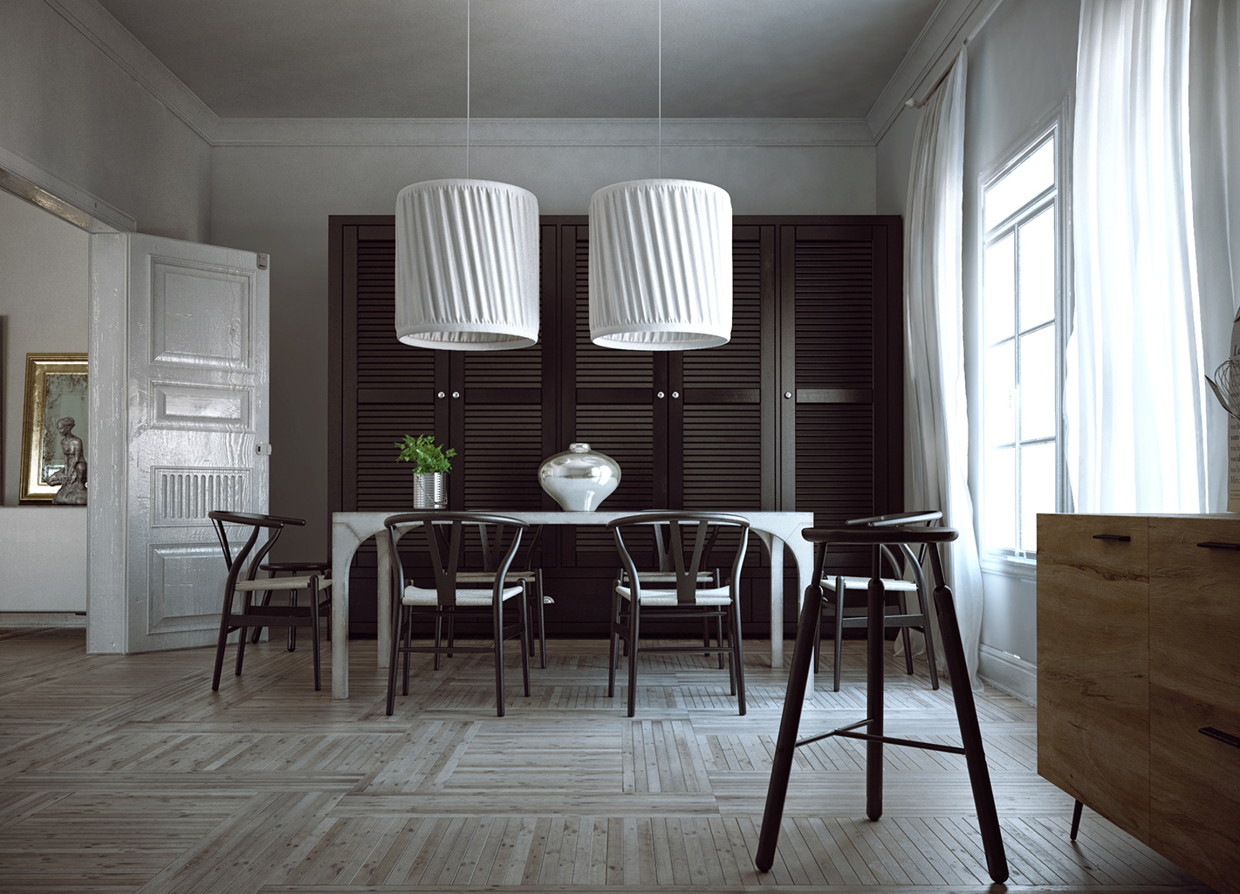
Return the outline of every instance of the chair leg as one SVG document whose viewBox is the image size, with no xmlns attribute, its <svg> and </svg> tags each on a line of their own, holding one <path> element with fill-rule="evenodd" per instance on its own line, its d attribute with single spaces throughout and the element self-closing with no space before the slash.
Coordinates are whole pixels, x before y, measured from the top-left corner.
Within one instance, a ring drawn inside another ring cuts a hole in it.
<svg viewBox="0 0 1240 894">
<path fill-rule="evenodd" d="M 636 692 L 636 682 L 640 616 L 640 604 L 638 600 L 633 599 L 629 601 L 629 683 L 627 716 L 631 717 L 635 716 Z"/>
<path fill-rule="evenodd" d="M 918 601 L 923 619 L 923 625 L 921 631 L 925 640 L 927 661 L 933 690 L 939 690 L 939 682 L 937 668 L 937 659 L 929 610 L 928 601 L 920 588 L 917 592 Z"/>
<path fill-rule="evenodd" d="M 723 620 L 722 616 L 716 615 L 716 635 L 719 648 L 718 659 L 718 666 L 721 671 L 724 667 L 724 647 Z"/>
<path fill-rule="evenodd" d="M 317 579 L 312 576 L 310 589 L 311 601 L 309 612 L 311 622 L 312 650 L 313 656 L 315 691 L 321 691 L 320 646 L 318 624 L 318 594 Z M 290 626 L 289 630 L 291 641 L 296 628 Z M 290 652 L 295 646 L 295 639 L 291 644 Z"/>
<path fill-rule="evenodd" d="M 731 629 L 729 635 L 732 648 L 731 660 L 734 662 L 737 698 L 738 698 L 739 715 L 745 715 L 747 710 L 745 698 L 743 656 L 743 649 L 740 623 L 739 600 L 734 600 L 729 618 Z"/>
<path fill-rule="evenodd" d="M 736 665 L 734 651 L 731 644 L 735 641 L 730 639 L 728 651 L 728 668 L 730 687 L 730 695 L 737 695 L 737 682 Z M 729 633 L 731 633 L 732 625 L 730 610 L 728 613 L 728 623 Z M 720 657 L 723 658 L 723 639 L 721 634 L 720 641 Z M 717 616 L 717 620 L 722 624 L 722 618 Z"/>
<path fill-rule="evenodd" d="M 615 674 L 618 658 L 618 644 L 619 636 L 616 628 L 620 623 L 620 597 L 613 586 L 611 596 L 611 609 L 610 616 L 611 626 L 608 671 L 608 697 L 614 697 Z"/>
<path fill-rule="evenodd" d="M 260 640 L 263 629 L 261 626 L 253 629 L 251 636 L 251 642 L 257 644 Z M 269 605 L 273 591 L 266 591 L 260 606 L 265 608 Z"/>
<path fill-rule="evenodd" d="M 907 625 L 900 628 L 900 635 L 904 637 L 904 664 L 905 670 L 909 672 L 909 677 L 913 676 L 913 637 L 909 636 L 909 630 Z M 895 597 L 899 602 L 899 609 L 901 615 L 909 614 L 909 606 L 904 593 L 898 593 Z"/>
<path fill-rule="evenodd" d="M 242 668 L 248 630 L 246 626 L 241 626 L 239 634 L 237 658 L 235 668 L 235 675 L 240 676 L 242 672 Z M 248 592 L 244 595 L 242 610 L 242 615 L 249 615 L 252 607 L 252 594 Z"/>
<path fill-rule="evenodd" d="M 1075 800 L 1070 831 L 1070 841 L 1076 841 L 1078 834 L 1082 813 L 1083 803 L 1079 800 Z"/>
<path fill-rule="evenodd" d="M 389 717 L 393 714 L 396 682 L 400 653 L 399 647 L 401 642 L 405 621 L 406 607 L 394 598 L 391 610 L 393 617 L 388 679 L 388 684 L 386 712 Z"/>
<path fill-rule="evenodd" d="M 836 692 L 840 691 L 840 687 L 842 656 L 842 637 L 844 614 L 844 593 L 842 577 L 837 577 L 834 598 L 835 609 L 834 614 L 835 619 L 834 642 L 833 689 Z"/>
<path fill-rule="evenodd" d="M 440 660 L 441 656 L 440 649 L 442 645 L 442 628 L 443 618 L 441 614 L 437 614 L 435 621 L 435 650 L 433 667 L 436 672 L 440 669 Z"/>
<path fill-rule="evenodd" d="M 530 697 L 529 657 L 532 650 L 533 640 L 530 629 L 530 616 L 528 600 L 523 593 L 519 598 L 520 626 L 521 624 L 520 637 L 524 693 L 526 697 Z"/>
<path fill-rule="evenodd" d="M 407 618 L 405 622 L 403 641 L 403 682 L 402 686 L 403 694 L 407 696 L 409 691 L 409 671 L 411 656 L 411 646 L 413 613 L 412 608 L 408 608 L 406 612 Z"/>
<path fill-rule="evenodd" d="M 212 691 L 218 691 L 226 647 L 226 641 L 229 630 L 229 617 L 233 600 L 233 593 L 228 593 L 225 597 L 221 618 L 220 631 L 217 643 L 217 649 L 212 682 Z"/>
<path fill-rule="evenodd" d="M 493 628 L 497 713 L 499 717 L 504 716 L 504 671 L 503 600 L 499 600 L 493 607 Z M 448 624 L 451 638 L 451 620 Z M 524 657 L 524 642 L 521 649 Z"/>
<path fill-rule="evenodd" d="M 287 651 L 292 652 L 296 650 L 296 634 L 297 628 L 293 626 L 287 627 Z M 290 590 L 290 607 L 297 607 L 298 603 L 298 590 Z"/>
</svg>

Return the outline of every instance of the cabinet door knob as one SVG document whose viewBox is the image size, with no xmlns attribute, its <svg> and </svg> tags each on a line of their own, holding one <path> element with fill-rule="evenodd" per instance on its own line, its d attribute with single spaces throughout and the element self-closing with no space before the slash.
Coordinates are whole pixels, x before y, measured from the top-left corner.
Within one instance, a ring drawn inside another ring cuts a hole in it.
<svg viewBox="0 0 1240 894">
<path fill-rule="evenodd" d="M 440 391 L 436 394 L 439 399 L 443 399 L 446 395 L 444 391 Z"/>
<path fill-rule="evenodd" d="M 675 391 L 673 391 L 671 395 L 673 399 L 679 398 L 679 392 Z"/>
<path fill-rule="evenodd" d="M 460 392 L 456 391 L 455 390 L 452 394 L 453 399 L 456 399 L 460 397 Z"/>
<path fill-rule="evenodd" d="M 665 395 L 663 391 L 658 391 L 655 396 L 659 399 L 663 399 Z"/>
</svg>

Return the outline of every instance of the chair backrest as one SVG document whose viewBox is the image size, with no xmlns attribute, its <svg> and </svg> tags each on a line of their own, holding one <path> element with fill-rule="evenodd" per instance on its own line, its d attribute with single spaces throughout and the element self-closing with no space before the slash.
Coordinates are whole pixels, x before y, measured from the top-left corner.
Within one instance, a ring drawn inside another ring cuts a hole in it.
<svg viewBox="0 0 1240 894">
<path fill-rule="evenodd" d="M 478 525 L 478 536 L 480 547 L 482 571 L 495 573 L 503 556 L 503 551 L 494 545 L 506 542 L 504 525 L 499 525 L 492 536 L 488 536 L 485 525 Z M 513 564 L 517 566 L 517 571 L 532 571 L 535 565 L 536 551 L 541 538 L 543 525 L 533 525 L 533 536 L 523 536 L 522 541 L 523 545 L 518 556 L 514 556 Z"/>
<path fill-rule="evenodd" d="M 497 595 L 520 546 L 522 534 L 529 524 L 516 519 L 483 513 L 432 510 L 388 516 L 384 522 L 389 542 L 393 579 L 393 593 L 398 599 L 405 586 L 404 568 L 398 547 L 400 540 L 410 531 L 420 528 L 423 534 L 422 543 L 433 571 L 438 605 L 453 607 L 456 603 L 457 577 L 462 570 L 466 551 L 466 531 L 476 531 L 486 570 L 494 572 Z"/>
<path fill-rule="evenodd" d="M 674 574 L 678 604 L 694 604 L 700 585 L 699 572 L 703 571 L 710 548 L 714 546 L 721 529 L 735 530 L 739 535 L 737 546 L 730 565 L 729 584 L 736 591 L 747 546 L 749 521 L 741 516 L 683 511 L 655 511 L 617 518 L 606 525 L 613 533 L 623 568 L 637 598 L 640 594 L 640 575 L 643 570 Z M 650 528 L 656 543 L 652 565 L 658 567 L 640 568 L 632 550 L 626 544 L 624 531 L 628 529 L 631 544 L 636 530 Z"/>
<path fill-rule="evenodd" d="M 250 560 L 246 579 L 255 580 L 261 564 L 286 525 L 305 526 L 305 519 L 251 513 L 229 512 L 212 510 L 208 512 L 221 546 L 224 559 L 229 569 L 228 587 L 230 591 L 240 576 L 246 560 L 254 549 L 261 531 L 266 530 L 268 534 L 267 539 Z M 251 529 L 247 540 L 234 557 L 225 525 L 245 526 Z"/>
</svg>

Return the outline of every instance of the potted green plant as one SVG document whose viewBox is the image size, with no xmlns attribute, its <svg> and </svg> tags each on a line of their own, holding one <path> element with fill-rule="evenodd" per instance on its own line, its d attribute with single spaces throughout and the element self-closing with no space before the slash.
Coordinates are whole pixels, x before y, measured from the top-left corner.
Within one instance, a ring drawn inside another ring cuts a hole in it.
<svg viewBox="0 0 1240 894">
<path fill-rule="evenodd" d="M 414 496 L 413 509 L 441 509 L 447 507 L 447 500 L 444 476 L 451 471 L 451 459 L 457 454 L 453 448 L 443 448 L 435 444 L 434 435 L 421 434 L 417 436 L 405 435 L 393 445 L 399 449 L 398 460 L 413 463 Z"/>
</svg>

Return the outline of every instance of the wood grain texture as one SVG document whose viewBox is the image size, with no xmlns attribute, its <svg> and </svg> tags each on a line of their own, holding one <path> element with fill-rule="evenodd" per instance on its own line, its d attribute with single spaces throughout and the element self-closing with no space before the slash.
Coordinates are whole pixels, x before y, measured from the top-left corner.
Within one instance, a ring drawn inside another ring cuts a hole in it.
<svg viewBox="0 0 1240 894">
<path fill-rule="evenodd" d="M 493 715 L 493 672 L 487 656 L 454 656 L 436 674 L 425 655 L 415 659 L 411 692 L 390 719 L 384 714 L 385 672 L 377 668 L 374 640 L 353 641 L 351 699 L 338 701 L 306 684 L 306 652 L 287 653 L 283 642 L 255 644 L 244 674 L 210 693 L 211 648 L 131 656 L 86 654 L 84 630 L 0 631 L 0 892 L 252 892 L 290 894 L 402 891 L 681 891 L 990 892 L 962 757 L 888 748 L 883 820 L 865 820 L 863 743 L 831 738 L 798 751 L 776 862 L 769 874 L 756 873 L 753 859 L 788 673 L 753 657 L 746 668 L 749 714 L 740 718 L 712 659 L 676 655 L 644 658 L 637 717 L 626 718 L 624 692 L 606 698 L 606 641 L 551 640 L 547 670 L 532 670 L 532 696 L 521 697 L 515 650 L 509 653 L 511 689 L 507 716 Z M 1209 892 L 1206 887 L 1096 814 L 1087 811 L 1077 843 L 1067 841 L 1072 800 L 1035 774 L 1035 709 L 989 688 L 976 700 L 1012 871 L 1011 886 L 1022 891 Z M 949 690 L 930 691 L 924 662 L 912 678 L 888 651 L 886 727 L 889 734 L 958 743 Z M 848 641 L 840 693 L 820 686 L 807 701 L 802 727 L 806 734 L 860 720 L 864 711 L 864 643 Z"/>
<path fill-rule="evenodd" d="M 1234 737 L 1240 737 L 1240 714 L 1156 685 L 1151 687 L 1151 842 L 1160 852 L 1181 863 L 1195 866 L 1200 876 L 1223 892 L 1240 892 L 1240 748 L 1200 733 L 1203 728 L 1217 729 Z"/>
<path fill-rule="evenodd" d="M 1041 715 L 1038 730 L 1038 773 L 1140 839 L 1149 833 L 1149 568 L 1148 523 L 1145 517 L 1067 515 L 1038 515 L 1037 621 L 1038 625 L 1038 696 Z M 1129 542 L 1094 539 L 1099 534 L 1129 537 Z"/>
<path fill-rule="evenodd" d="M 1199 543 L 1222 543 L 1240 547 L 1240 516 L 1205 516 L 1201 517 L 1154 517 L 1150 519 L 1150 642 L 1152 682 L 1210 702 L 1240 710 L 1240 550 L 1198 547 Z"/>
</svg>

